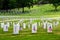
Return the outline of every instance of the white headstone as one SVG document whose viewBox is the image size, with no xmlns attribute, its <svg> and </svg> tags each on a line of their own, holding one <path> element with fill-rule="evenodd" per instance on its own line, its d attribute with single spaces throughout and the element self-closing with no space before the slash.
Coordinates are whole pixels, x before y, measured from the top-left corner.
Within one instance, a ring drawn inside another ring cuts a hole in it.
<svg viewBox="0 0 60 40">
<path fill-rule="evenodd" d="M 25 20 L 21 19 L 20 20 L 19 22 L 23 22 Z"/>
<path fill-rule="evenodd" d="M 9 22 L 12 24 L 13 24 L 13 22 Z"/>
<path fill-rule="evenodd" d="M 35 24 L 32 24 L 32 33 L 37 33 L 37 23 L 33 23 Z"/>
<path fill-rule="evenodd" d="M 26 26 L 26 23 L 23 23 L 23 27 L 25 30 Z"/>
<path fill-rule="evenodd" d="M 18 22 L 18 24 L 14 23 L 16 24 L 13 23 L 13 34 L 19 34 L 19 28 L 20 26 Z"/>
<path fill-rule="evenodd" d="M 39 25 L 40 27 L 40 22 L 38 23 Z"/>
<path fill-rule="evenodd" d="M 60 21 L 55 21 L 57 22 L 53 22 L 53 26 L 56 26 L 54 27 L 58 26 L 59 22 Z"/>
<path fill-rule="evenodd" d="M 56 27 L 55 23 L 56 24 L 57 23 L 53 22 L 53 26 Z"/>
<path fill-rule="evenodd" d="M 28 24 L 28 28 L 30 29 L 30 24 Z"/>
<path fill-rule="evenodd" d="M 4 24 L 3 29 L 3 31 L 7 32 L 8 30 L 8 25 L 6 24 Z"/>
<path fill-rule="evenodd" d="M 8 28 L 10 25 L 8 21 L 7 24 Z"/>
<path fill-rule="evenodd" d="M 1 28 L 3 28 L 4 24 L 5 23 L 1 23 Z"/>
<path fill-rule="evenodd" d="M 43 28 L 46 29 L 47 25 L 47 21 L 43 23 Z"/>
<path fill-rule="evenodd" d="M 59 21 L 57 21 L 56 24 L 57 26 L 59 23 Z"/>
<path fill-rule="evenodd" d="M 33 19 L 30 19 L 30 24 L 31 24 Z"/>
<path fill-rule="evenodd" d="M 47 26 L 47 32 L 50 33 L 52 32 L 52 23 L 48 23 Z"/>
</svg>

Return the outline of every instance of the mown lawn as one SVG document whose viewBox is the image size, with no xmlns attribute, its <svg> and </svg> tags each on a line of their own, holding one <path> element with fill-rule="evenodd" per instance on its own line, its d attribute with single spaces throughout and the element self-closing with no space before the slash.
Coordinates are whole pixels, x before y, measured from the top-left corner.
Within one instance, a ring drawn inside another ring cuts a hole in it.
<svg viewBox="0 0 60 40">
<path fill-rule="evenodd" d="M 14 26 L 10 26 L 9 31 L 7 32 L 3 32 L 3 30 L 4 29 L 0 28 L 0 40 L 60 40 L 60 25 L 56 26 L 58 27 L 53 27 L 53 33 L 47 33 L 47 32 L 46 28 L 45 30 L 40 26 L 38 26 L 38 32 L 36 34 L 32 34 L 31 31 L 31 27 L 29 30 L 28 28 L 24 29 L 21 31 L 20 31 L 19 35 L 15 35 L 11 34 L 13 33 L 13 28 L 12 27 Z M 60 7 L 58 7 L 58 11 L 54 11 L 54 10 L 53 6 L 49 4 L 44 4 L 46 5 L 38 5 L 40 6 L 35 5 L 34 7 L 29 10 L 28 8 L 25 8 L 25 13 L 20 13 L 22 12 L 16 13 L 6 13 L 8 12 L 4 13 L 0 13 L 0 16 L 21 16 L 23 17 L 27 16 L 28 19 L 28 16 L 35 17 L 60 17 Z M 6 19 L 4 18 L 2 19 L 1 17 L 0 20 L 2 20 L 2 21 Z M 16 11 L 18 10 L 16 9 L 12 9 Z M 9 20 L 10 18 L 5 18 Z M 14 18 L 10 17 L 12 18 L 12 19 Z M 21 12 L 21 9 L 20 10 Z M 19 18 L 20 18 L 21 17 L 19 17 Z"/>
<path fill-rule="evenodd" d="M 12 9 L 16 11 L 13 13 L 10 12 L 10 13 L 7 12 L 3 13 L 4 12 L 0 13 L 1 16 L 9 16 L 7 15 L 12 16 L 36 16 L 34 17 L 39 16 L 39 17 L 43 16 L 47 17 L 47 16 L 52 17 L 56 16 L 54 17 L 58 16 L 59 18 L 60 14 L 60 6 L 58 7 L 58 11 L 54 11 L 54 7 L 50 4 L 44 4 L 46 5 L 41 5 L 37 6 L 39 5 L 34 5 L 34 7 L 30 9 L 29 9 L 25 7 L 25 13 L 21 13 L 21 10 L 23 9 L 20 8 L 19 12 L 18 9 Z M 18 11 L 18 13 L 15 12 Z"/>
<path fill-rule="evenodd" d="M 47 33 L 47 29 L 43 29 L 43 28 L 42 24 L 41 26 L 38 26 L 38 29 L 36 34 L 32 34 L 31 31 L 31 26 L 29 30 L 28 26 L 25 26 L 28 28 L 21 30 L 20 31 L 18 35 L 13 35 L 13 25 L 11 24 L 9 28 L 9 31 L 8 32 L 4 32 L 2 28 L 0 28 L 0 40 L 60 40 L 60 22 L 59 25 L 58 24 L 55 28 L 53 25 L 53 32 L 51 33 Z M 35 22 L 37 22 L 36 20 Z M 26 21 L 26 23 L 27 23 L 27 22 Z M 52 21 L 52 23 L 53 23 L 53 22 Z M 21 25 L 21 27 L 22 27 L 22 26 Z"/>
<path fill-rule="evenodd" d="M 60 40 L 60 30 L 57 29 L 53 30 L 53 33 L 47 33 L 45 29 L 44 31 L 44 29 L 40 27 L 39 29 L 38 27 L 38 32 L 35 34 L 33 34 L 31 33 L 31 29 L 26 28 L 28 29 L 22 29 L 24 30 L 20 31 L 19 35 L 13 35 L 12 32 L 12 27 L 11 29 L 10 27 L 8 32 L 3 32 L 1 28 L 0 31 L 0 40 Z"/>
</svg>

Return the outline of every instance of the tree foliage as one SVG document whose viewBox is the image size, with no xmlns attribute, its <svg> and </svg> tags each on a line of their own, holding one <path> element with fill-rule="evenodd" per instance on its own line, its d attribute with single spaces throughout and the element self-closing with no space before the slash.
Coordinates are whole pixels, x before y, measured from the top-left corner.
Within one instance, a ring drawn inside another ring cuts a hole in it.
<svg viewBox="0 0 60 40">
<path fill-rule="evenodd" d="M 55 8 L 56 11 L 57 9 L 57 8 L 60 4 L 60 0 L 46 0 L 44 1 L 48 1 L 51 5 L 52 3 Z"/>
<path fill-rule="evenodd" d="M 0 8 L 1 10 L 5 10 L 17 8 L 22 8 L 23 10 L 24 13 L 24 7 L 26 7 L 30 8 L 30 6 L 33 6 L 33 0 L 0 0 Z"/>
</svg>

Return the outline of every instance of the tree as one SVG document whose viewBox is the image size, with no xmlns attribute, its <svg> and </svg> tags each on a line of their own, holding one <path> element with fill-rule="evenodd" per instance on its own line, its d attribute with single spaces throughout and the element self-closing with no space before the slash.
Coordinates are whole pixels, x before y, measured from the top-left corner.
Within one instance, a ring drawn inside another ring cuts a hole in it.
<svg viewBox="0 0 60 40">
<path fill-rule="evenodd" d="M 18 8 L 22 8 L 22 12 L 24 12 L 24 7 L 26 7 L 31 8 L 29 7 L 33 6 L 33 0 L 0 0 L 0 5 L 1 3 L 0 8 L 0 9 L 5 10 L 17 8 L 20 9 Z"/>
<path fill-rule="evenodd" d="M 44 1 L 49 1 L 50 4 L 54 4 L 52 5 L 56 8 L 54 9 L 57 10 L 57 8 L 60 4 L 60 0 L 46 0 Z"/>
<path fill-rule="evenodd" d="M 24 12 L 24 7 L 26 7 L 30 8 L 30 6 L 33 6 L 33 0 L 16 0 L 17 4 L 18 9 L 19 8 L 22 8 L 22 12 Z"/>
<path fill-rule="evenodd" d="M 3 0 L 0 0 L 0 11 L 2 9 L 3 5 Z"/>
<path fill-rule="evenodd" d="M 9 5 L 9 0 L 3 0 L 3 2 L 2 7 L 3 5 L 2 9 L 4 10 L 8 10 L 9 8 L 8 3 Z"/>
<path fill-rule="evenodd" d="M 17 6 L 16 0 L 9 0 L 9 6 L 8 4 L 9 8 L 9 9 L 13 9 L 18 7 Z"/>
</svg>

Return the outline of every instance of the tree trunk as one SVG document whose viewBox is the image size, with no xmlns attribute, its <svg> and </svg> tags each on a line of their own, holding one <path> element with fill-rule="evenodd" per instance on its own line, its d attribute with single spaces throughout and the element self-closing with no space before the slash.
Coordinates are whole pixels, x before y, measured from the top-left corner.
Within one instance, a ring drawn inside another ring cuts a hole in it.
<svg viewBox="0 0 60 40">
<path fill-rule="evenodd" d="M 22 13 L 24 13 L 24 6 L 22 9 Z"/>
<path fill-rule="evenodd" d="M 57 11 L 57 7 L 59 6 L 55 6 L 55 11 Z"/>
</svg>

